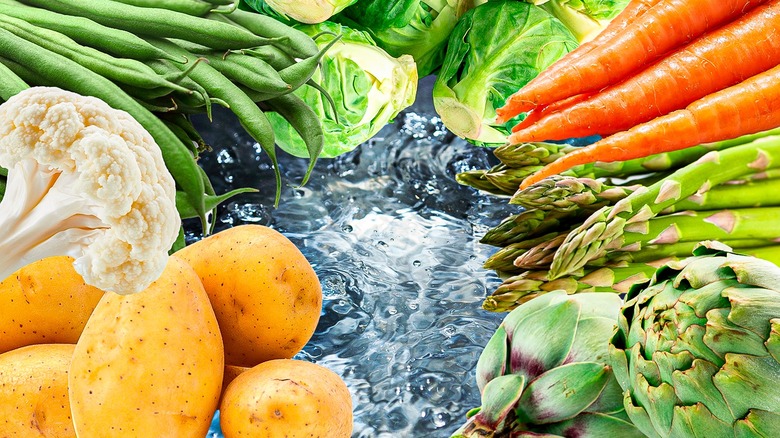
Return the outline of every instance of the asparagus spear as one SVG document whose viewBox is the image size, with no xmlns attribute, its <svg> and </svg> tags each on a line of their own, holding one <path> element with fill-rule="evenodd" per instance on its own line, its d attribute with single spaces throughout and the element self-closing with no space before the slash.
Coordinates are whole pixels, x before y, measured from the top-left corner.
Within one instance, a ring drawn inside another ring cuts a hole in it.
<svg viewBox="0 0 780 438">
<path fill-rule="evenodd" d="M 550 269 L 551 278 L 558 278 L 585 266 L 589 261 L 603 256 L 609 248 L 614 248 L 614 242 L 622 237 L 627 226 L 644 223 L 668 207 L 696 193 L 702 193 L 719 184 L 751 174 L 780 166 L 780 136 L 771 136 L 758 139 L 753 142 L 719 151 L 711 151 L 692 164 L 678 170 L 666 178 L 648 187 L 641 187 L 611 207 L 604 207 L 594 213 L 579 227 L 572 231 L 556 253 Z"/>
<path fill-rule="evenodd" d="M 554 176 L 543 180 L 516 193 L 509 202 L 527 208 L 568 211 L 579 208 L 594 211 L 604 206 L 611 205 L 631 194 L 640 185 L 630 186 L 614 186 L 589 178 L 579 178 L 560 176 Z M 780 205 L 780 178 L 752 178 L 748 180 L 737 180 L 718 185 L 703 193 L 697 193 L 665 209 L 662 214 L 686 210 L 712 210 L 728 208 L 736 208 Z"/>
<path fill-rule="evenodd" d="M 545 234 L 553 230 L 569 230 L 571 226 L 588 215 L 582 211 L 565 212 L 553 211 L 547 211 L 536 209 L 530 209 L 508 217 L 495 227 L 487 231 L 485 235 L 480 239 L 480 243 L 496 246 L 506 246 Z"/>
<path fill-rule="evenodd" d="M 540 295 L 555 290 L 564 290 L 568 293 L 589 292 L 604 292 L 611 293 L 626 292 L 631 285 L 649 280 L 657 268 L 658 264 L 648 263 L 640 263 L 617 267 L 605 267 L 593 269 L 552 280 L 549 279 L 549 273 L 545 271 L 527 271 L 521 274 L 508 278 L 489 296 L 484 301 L 482 306 L 485 310 L 499 312 L 509 311 L 526 302 Z"/>
<path fill-rule="evenodd" d="M 550 272 L 541 270 L 524 272 L 506 279 L 496 289 L 493 293 L 484 300 L 483 309 L 498 312 L 507 312 L 528 301 L 542 294 L 555 290 L 564 290 L 568 293 L 593 292 L 626 293 L 631 286 L 648 281 L 655 273 L 658 267 L 671 259 L 667 257 L 645 262 L 633 263 L 622 263 L 618 265 L 599 267 L 587 267 L 564 277 L 550 280 Z M 759 247 L 738 249 L 737 252 L 761 258 L 780 265 L 780 245 L 776 244 Z M 692 254 L 689 252 L 672 258 L 683 258 Z M 691 248 L 699 242 L 690 244 Z M 734 242 L 724 241 L 728 245 Z"/>
<path fill-rule="evenodd" d="M 657 217 L 627 225 L 625 232 L 610 244 L 602 258 L 607 260 L 616 259 L 626 252 L 641 254 L 626 257 L 638 262 L 657 258 L 675 256 L 684 256 L 691 253 L 693 247 L 680 244 L 686 242 L 691 244 L 705 240 L 725 240 L 733 241 L 737 244 L 749 244 L 741 240 L 750 239 L 752 244 L 766 244 L 780 237 L 780 207 L 765 207 L 696 212 L 690 211 Z M 502 266 L 507 272 L 508 256 L 515 256 L 513 263 L 515 267 L 527 269 L 547 269 L 551 264 L 558 249 L 568 237 L 568 232 L 563 232 L 533 246 L 526 246 L 522 252 L 506 253 Z M 647 255 L 641 255 L 648 246 L 657 248 Z M 592 260 L 590 264 L 596 263 Z"/>
<path fill-rule="evenodd" d="M 538 142 L 534 143 L 510 144 L 505 144 L 494 149 L 494 156 L 507 166 L 517 168 L 527 166 L 536 166 L 548 164 L 556 160 L 562 156 L 578 148 L 576 147 L 564 144 Z"/>
<path fill-rule="evenodd" d="M 590 178 L 580 178 L 564 176 L 555 176 L 545 179 L 522 190 L 516 192 L 509 202 L 511 204 L 516 204 L 526 208 L 535 208 L 546 210 L 570 211 L 574 209 L 588 209 L 594 211 L 604 206 L 613 204 L 619 200 L 626 197 L 640 186 L 635 185 L 622 187 L 612 186 Z"/>
</svg>

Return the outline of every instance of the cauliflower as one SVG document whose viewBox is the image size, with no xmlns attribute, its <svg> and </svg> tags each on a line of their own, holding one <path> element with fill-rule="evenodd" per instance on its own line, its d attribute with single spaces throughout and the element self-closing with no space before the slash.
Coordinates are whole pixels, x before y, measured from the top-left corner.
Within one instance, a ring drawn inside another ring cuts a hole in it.
<svg viewBox="0 0 780 438">
<path fill-rule="evenodd" d="M 34 87 L 19 93 L 0 106 L 0 166 L 9 170 L 6 191 L 0 205 L 0 281 L 31 262 L 53 255 L 67 255 L 75 258 L 74 267 L 87 283 L 107 291 L 125 294 L 139 292 L 159 277 L 167 262 L 169 250 L 177 236 L 182 222 L 175 206 L 175 184 L 163 161 L 160 149 L 148 132 L 127 113 L 110 107 L 101 100 L 50 87 Z"/>
</svg>

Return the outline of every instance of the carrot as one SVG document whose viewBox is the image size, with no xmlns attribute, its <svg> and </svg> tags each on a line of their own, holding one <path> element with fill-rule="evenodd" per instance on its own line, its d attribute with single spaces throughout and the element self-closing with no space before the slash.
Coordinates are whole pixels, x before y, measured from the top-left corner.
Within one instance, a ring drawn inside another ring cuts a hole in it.
<svg viewBox="0 0 780 438">
<path fill-rule="evenodd" d="M 738 83 L 747 78 L 780 64 L 780 0 L 772 0 L 766 4 L 753 10 L 721 28 L 701 37 L 664 58 L 634 76 L 607 88 L 585 100 L 542 118 L 534 124 L 512 134 L 508 140 L 512 143 L 552 140 L 589 136 L 594 134 L 609 135 L 684 107 L 697 99 L 719 90 Z"/>
<path fill-rule="evenodd" d="M 725 140 L 780 127 L 780 65 L 737 84 L 716 92 L 694 102 L 682 109 L 616 134 L 565 155 L 523 180 L 520 189 L 525 188 L 545 178 L 565 171 L 575 166 L 589 163 L 623 161 L 682 149 L 699 144 Z"/>
<path fill-rule="evenodd" d="M 552 77 L 557 75 L 559 69 L 563 67 L 577 59 L 581 58 L 592 50 L 605 44 L 609 44 L 612 39 L 618 35 L 627 27 L 651 8 L 662 0 L 633 0 L 616 16 L 614 17 L 606 27 L 591 40 L 583 43 L 569 53 L 565 55 L 566 62 L 559 61 L 554 63 L 544 70 L 533 80 L 536 81 L 544 80 L 543 77 Z M 508 120 L 518 114 L 519 112 L 506 119 Z"/>
<path fill-rule="evenodd" d="M 516 132 L 529 126 L 548 115 L 565 109 L 588 98 L 590 94 L 579 94 L 547 105 L 536 107 L 527 112 L 526 117 L 512 128 L 512 132 Z"/>
<path fill-rule="evenodd" d="M 609 40 L 600 42 L 598 46 L 579 57 L 565 56 L 553 65 L 554 69 L 550 73 L 540 74 L 508 99 L 504 106 L 496 111 L 499 123 L 504 123 L 515 116 L 536 106 L 548 104 L 577 94 L 596 91 L 620 81 L 666 53 L 685 44 L 754 8 L 767 0 L 662 0 Z"/>
</svg>

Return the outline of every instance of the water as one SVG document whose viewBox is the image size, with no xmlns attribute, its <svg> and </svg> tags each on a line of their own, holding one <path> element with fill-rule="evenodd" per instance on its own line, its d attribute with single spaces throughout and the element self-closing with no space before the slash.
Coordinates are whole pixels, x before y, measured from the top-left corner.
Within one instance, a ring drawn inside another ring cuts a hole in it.
<svg viewBox="0 0 780 438">
<path fill-rule="evenodd" d="M 319 363 L 341 375 L 351 390 L 354 408 L 354 437 L 447 437 L 464 422 L 466 412 L 480 403 L 473 370 L 481 350 L 503 317 L 480 309 L 482 301 L 501 281 L 480 265 L 494 250 L 477 242 L 485 231 L 513 211 L 504 201 L 459 185 L 454 178 L 457 172 L 496 164 L 490 152 L 453 137 L 436 117 L 428 95 L 430 87 L 423 82 L 418 102 L 370 141 L 338 159 L 320 160 L 310 182 L 304 187 L 298 187 L 308 162 L 280 153 L 284 185 L 280 206 L 273 208 L 274 185 L 270 162 L 227 112 L 216 112 L 213 123 L 197 120 L 215 150 L 204 156 L 202 164 L 213 178 L 218 194 L 233 187 L 250 186 L 259 188 L 261 192 L 244 195 L 222 206 L 216 221 L 217 230 L 249 222 L 274 227 L 293 241 L 312 264 L 323 286 L 324 309 L 314 337 L 295 358 Z M 216 420 L 209 437 L 221 437 Z M 195 230 L 194 222 L 188 220 L 187 229 Z M 197 238 L 192 231 L 187 238 Z"/>
</svg>

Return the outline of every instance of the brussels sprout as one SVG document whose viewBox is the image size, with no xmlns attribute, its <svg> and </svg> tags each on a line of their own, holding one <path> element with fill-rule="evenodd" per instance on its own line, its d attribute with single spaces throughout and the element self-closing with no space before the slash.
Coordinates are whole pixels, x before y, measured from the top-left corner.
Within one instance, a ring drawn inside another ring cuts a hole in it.
<svg viewBox="0 0 780 438">
<path fill-rule="evenodd" d="M 570 29 L 580 42 L 588 41 L 601 31 L 616 15 L 622 11 L 630 0 L 525 0 L 542 7 L 564 23 Z"/>
<path fill-rule="evenodd" d="M 485 145 L 505 143 L 511 127 L 520 120 L 515 118 L 502 125 L 494 125 L 496 109 L 502 107 L 509 96 L 562 56 L 575 48 L 578 44 L 572 32 L 557 19 L 541 8 L 527 3 L 514 1 L 497 1 L 483 4 L 465 13 L 451 34 L 444 62 L 433 89 L 434 105 L 446 127 L 457 135 L 477 144 Z"/>
<path fill-rule="evenodd" d="M 277 16 L 283 21 L 290 20 L 294 20 L 301 23 L 314 24 L 324 22 L 347 7 L 355 3 L 358 0 L 244 0 L 245 3 L 255 10 L 271 16 Z"/>
<path fill-rule="evenodd" d="M 426 76 L 440 67 L 443 60 L 445 47 L 449 36 L 463 12 L 473 7 L 476 0 L 359 0 L 356 4 L 344 10 L 339 19 L 348 24 L 369 32 L 381 47 L 393 56 L 408 54 L 412 56 L 417 64 L 419 76 Z"/>
<path fill-rule="evenodd" d="M 353 149 L 373 136 L 402 110 L 412 104 L 416 95 L 418 78 L 415 64 L 411 56 L 405 54 L 395 59 L 377 46 L 368 34 L 330 21 L 314 25 L 297 25 L 296 27 L 311 36 L 320 34 L 316 41 L 321 48 L 330 43 L 336 36 L 341 35 L 341 39 L 325 54 L 320 63 L 320 68 L 311 79 L 317 83 L 331 96 L 335 104 L 335 110 L 319 90 L 307 85 L 295 90 L 294 94 L 301 98 L 321 117 L 325 140 L 325 145 L 320 157 L 327 158 L 337 156 Z M 268 113 L 274 129 L 277 145 L 290 154 L 301 157 L 309 157 L 305 143 L 283 117 L 274 113 Z"/>
</svg>

